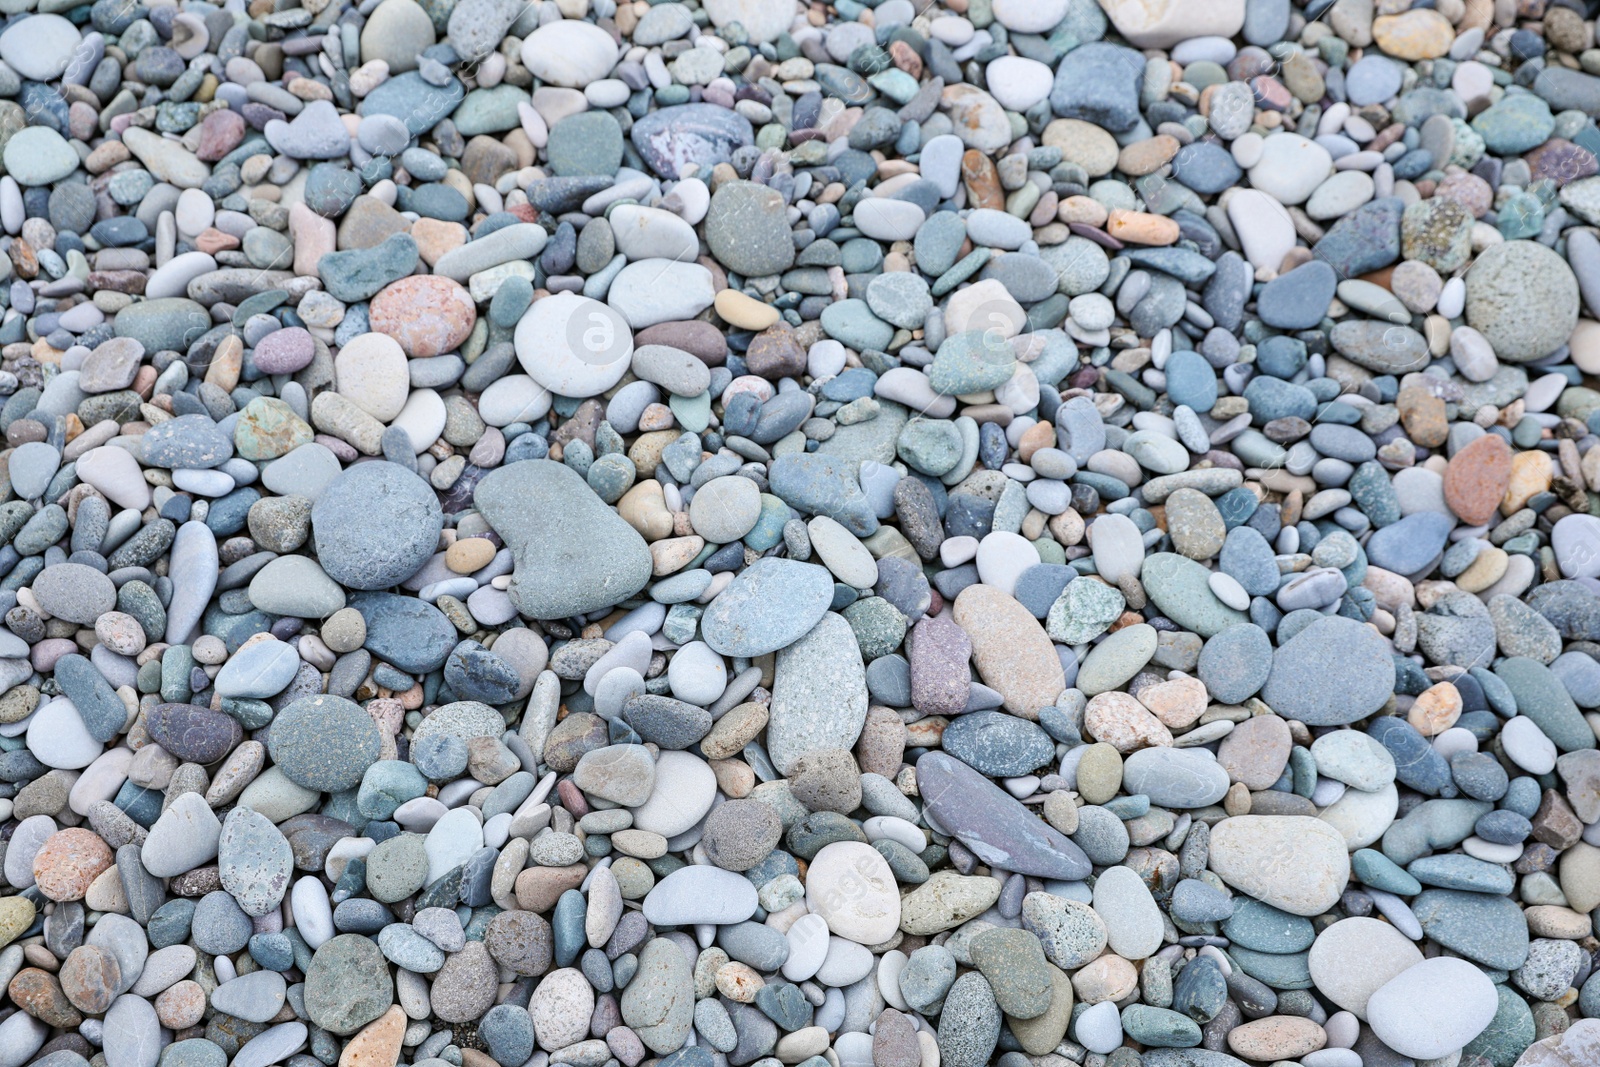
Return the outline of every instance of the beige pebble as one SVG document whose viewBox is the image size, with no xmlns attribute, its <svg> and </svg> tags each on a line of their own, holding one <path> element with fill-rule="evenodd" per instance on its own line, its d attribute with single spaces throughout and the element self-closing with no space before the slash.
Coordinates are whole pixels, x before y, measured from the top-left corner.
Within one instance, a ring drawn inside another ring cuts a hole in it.
<svg viewBox="0 0 1600 1067">
<path fill-rule="evenodd" d="M 617 504 L 618 514 L 648 542 L 661 541 L 673 532 L 673 515 L 666 508 L 662 486 L 655 478 L 640 482 L 626 492 Z"/>
<path fill-rule="evenodd" d="M 203 1016 L 206 1006 L 206 995 L 202 987 L 193 980 L 185 979 L 168 988 L 155 998 L 155 1007 L 158 1018 L 164 1026 L 173 1029 L 182 1029 L 197 1024 Z"/>
<path fill-rule="evenodd" d="M 394 1067 L 399 1057 L 408 1021 L 404 1011 L 399 1005 L 393 1005 L 375 1021 L 363 1028 L 345 1045 L 338 1062 L 338 1067 Z"/>
<path fill-rule="evenodd" d="M 127 914 L 131 911 L 115 863 L 94 879 L 86 893 L 84 900 L 87 907 L 95 912 Z"/>
<path fill-rule="evenodd" d="M 1294 1016 L 1271 1016 L 1243 1024 L 1228 1032 L 1228 1044 L 1234 1053 L 1248 1060 L 1266 1062 L 1299 1058 L 1324 1047 L 1328 1038 L 1322 1027 L 1311 1019 Z"/>
<path fill-rule="evenodd" d="M 1154 214 L 1116 209 L 1109 213 L 1106 232 L 1118 240 L 1128 243 L 1156 246 L 1172 245 L 1179 239 L 1180 231 L 1178 223 L 1168 218 Z"/>
<path fill-rule="evenodd" d="M 1510 557 L 1502 548 L 1490 547 L 1482 551 L 1468 568 L 1455 579 L 1457 585 L 1466 592 L 1479 593 L 1491 587 L 1505 575 L 1509 567 Z"/>
<path fill-rule="evenodd" d="M 754 969 L 743 963 L 731 962 L 719 967 L 715 976 L 715 981 L 718 991 L 730 999 L 740 1003 L 751 1003 L 765 983 Z"/>
<path fill-rule="evenodd" d="M 1061 202 L 1057 210 L 1057 218 L 1064 223 L 1081 223 L 1096 227 L 1104 225 L 1108 218 L 1108 211 L 1100 202 L 1086 196 L 1074 195 L 1066 198 Z"/>
<path fill-rule="evenodd" d="M 1172 729 L 1183 729 L 1193 724 L 1206 711 L 1208 696 L 1204 683 L 1197 678 L 1179 677 L 1143 688 L 1138 691 L 1138 700 L 1166 726 Z"/>
<path fill-rule="evenodd" d="M 484 537 L 468 537 L 455 542 L 445 553 L 446 566 L 456 574 L 470 574 L 488 565 L 494 558 L 497 551 L 493 542 Z"/>
<path fill-rule="evenodd" d="M 1072 975 L 1072 985 L 1078 999 L 1086 1004 L 1091 1005 L 1107 1001 L 1119 1001 L 1133 993 L 1137 986 L 1138 973 L 1131 962 L 1113 954 L 1107 954 L 1095 960 Z"/>
<path fill-rule="evenodd" d="M 1137 700 L 1129 694 L 1113 691 L 1099 694 L 1089 700 L 1084 718 L 1086 732 L 1097 741 L 1107 742 L 1124 754 L 1149 746 L 1170 746 L 1174 740 L 1169 729 Z"/>
<path fill-rule="evenodd" d="M 1501 505 L 1501 512 L 1508 516 L 1524 507 L 1530 498 L 1549 489 L 1552 483 L 1554 473 L 1550 457 L 1545 453 L 1538 451 L 1524 451 L 1513 456 L 1510 480 Z"/>
<path fill-rule="evenodd" d="M 731 325 L 741 329 L 757 331 L 764 330 L 776 324 L 781 316 L 777 309 L 732 288 L 725 288 L 715 296 L 713 305 L 718 315 Z"/>
<path fill-rule="evenodd" d="M 1531 933 L 1536 937 L 1570 940 L 1578 940 L 1589 936 L 1592 931 L 1592 923 L 1589 916 L 1558 905 L 1539 905 L 1527 908 L 1524 913 Z"/>
<path fill-rule="evenodd" d="M 1407 721 L 1425 737 L 1434 737 L 1453 726 L 1462 713 L 1463 703 L 1459 692 L 1454 685 L 1446 680 L 1432 686 L 1417 696 L 1407 715 Z"/>
<path fill-rule="evenodd" d="M 704 538 L 692 534 L 658 541 L 650 545 L 654 576 L 660 577 L 677 572 L 683 568 L 699 554 L 705 543 Z"/>
</svg>

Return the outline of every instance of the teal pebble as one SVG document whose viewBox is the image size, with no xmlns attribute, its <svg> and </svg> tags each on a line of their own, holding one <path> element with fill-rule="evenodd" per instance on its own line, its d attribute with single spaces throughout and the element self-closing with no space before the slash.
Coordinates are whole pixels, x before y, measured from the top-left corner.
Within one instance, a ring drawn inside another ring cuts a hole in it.
<svg viewBox="0 0 1600 1067">
<path fill-rule="evenodd" d="M 1141 1004 L 1135 1004 L 1123 1009 L 1121 1017 L 1123 1031 L 1139 1043 L 1158 1048 L 1191 1048 L 1199 1045 L 1202 1036 L 1199 1024 L 1174 1010 Z"/>
<path fill-rule="evenodd" d="M 525 277 L 514 275 L 504 280 L 490 301 L 489 314 L 491 324 L 504 328 L 513 328 L 531 304 L 534 292 L 532 282 Z"/>
<path fill-rule="evenodd" d="M 1358 849 L 1351 856 L 1352 871 L 1361 883 L 1372 888 L 1402 896 L 1411 897 L 1421 892 L 1422 886 L 1418 880 L 1380 852 L 1369 848 Z"/>
</svg>

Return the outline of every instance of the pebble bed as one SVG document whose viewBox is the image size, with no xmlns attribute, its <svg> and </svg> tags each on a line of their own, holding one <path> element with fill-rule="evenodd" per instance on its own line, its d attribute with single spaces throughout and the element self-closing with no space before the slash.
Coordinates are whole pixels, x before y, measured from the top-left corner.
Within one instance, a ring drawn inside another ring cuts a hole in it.
<svg viewBox="0 0 1600 1067">
<path fill-rule="evenodd" d="M 1600 322 L 1600 47 L 1584 0 L 422 0 L 0 1 L 0 1067 L 1595 1067 L 1600 1058 Z"/>
</svg>

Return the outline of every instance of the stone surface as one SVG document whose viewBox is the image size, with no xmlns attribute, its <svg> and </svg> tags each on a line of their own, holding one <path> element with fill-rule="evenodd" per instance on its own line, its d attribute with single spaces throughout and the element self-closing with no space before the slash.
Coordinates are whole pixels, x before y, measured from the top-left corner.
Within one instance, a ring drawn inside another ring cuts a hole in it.
<svg viewBox="0 0 1600 1067">
<path fill-rule="evenodd" d="M 1323 822 L 1302 816 L 1245 815 L 1224 820 L 1212 830 L 1210 846 L 1210 867 L 1228 884 L 1277 908 L 1298 915 L 1319 915 L 1336 901 L 1348 877 L 1349 862 L 1343 838 Z"/>
</svg>

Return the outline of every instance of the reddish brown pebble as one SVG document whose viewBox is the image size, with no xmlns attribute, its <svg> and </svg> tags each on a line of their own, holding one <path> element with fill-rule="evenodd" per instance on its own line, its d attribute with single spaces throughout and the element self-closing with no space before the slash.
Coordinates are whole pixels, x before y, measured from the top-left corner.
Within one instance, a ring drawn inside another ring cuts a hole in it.
<svg viewBox="0 0 1600 1067">
<path fill-rule="evenodd" d="M 774 381 L 787 377 L 795 377 L 804 373 L 807 363 L 807 349 L 797 339 L 793 330 L 776 326 L 761 332 L 751 339 L 745 358 L 750 373 Z"/>
<path fill-rule="evenodd" d="M 408 354 L 415 358 L 426 358 L 454 351 L 468 337 L 476 321 L 476 306 L 467 290 L 448 278 L 437 276 L 409 276 L 388 286 L 374 297 L 369 307 L 371 330 L 393 336 Z"/>
<path fill-rule="evenodd" d="M 588 813 L 589 807 L 583 794 L 570 779 L 565 779 L 557 785 L 557 791 L 562 801 L 562 805 L 579 818 Z"/>
<path fill-rule="evenodd" d="M 1483 525 L 1490 521 L 1506 492 L 1512 469 L 1512 454 L 1509 445 L 1498 435 L 1486 434 L 1459 451 L 1451 460 L 1444 476 L 1443 485 L 1445 500 L 1453 512 L 1469 525 Z"/>
<path fill-rule="evenodd" d="M 1253 790 L 1267 789 L 1278 780 L 1287 764 L 1293 744 L 1290 729 L 1284 719 L 1275 715 L 1260 715 L 1238 724 L 1219 747 L 1218 761 L 1228 772 L 1233 781 Z"/>
<path fill-rule="evenodd" d="M 1448 437 L 1449 425 L 1445 403 L 1425 387 L 1408 387 L 1400 390 L 1397 405 L 1402 424 L 1412 442 L 1423 447 L 1434 448 L 1442 446 Z"/>
<path fill-rule="evenodd" d="M 241 245 L 240 239 L 217 229 L 213 227 L 209 227 L 198 235 L 195 240 L 197 250 L 212 254 L 221 251 L 236 249 Z"/>
<path fill-rule="evenodd" d="M 25 1012 L 52 1027 L 67 1029 L 74 1028 L 83 1022 L 83 1017 L 69 1001 L 56 977 L 41 969 L 30 967 L 21 970 L 11 981 L 6 991 L 13 1002 Z"/>
<path fill-rule="evenodd" d="M 231 109 L 219 109 L 208 114 L 198 128 L 198 143 L 195 150 L 196 157 L 205 162 L 218 162 L 241 143 L 246 133 L 246 123 L 239 112 Z"/>
<path fill-rule="evenodd" d="M 968 194 L 969 205 L 974 208 L 1003 209 L 1005 197 L 1000 185 L 998 173 L 994 163 L 983 153 L 975 149 L 970 149 L 963 155 L 961 171 Z"/>
<path fill-rule="evenodd" d="M 204 1015 L 206 1004 L 206 996 L 202 987 L 194 981 L 186 979 L 168 988 L 155 998 L 154 1004 L 159 1021 L 165 1026 L 175 1030 L 196 1025 Z"/>
<path fill-rule="evenodd" d="M 83 899 L 92 881 L 113 864 L 113 853 L 103 840 L 91 830 L 70 827 L 52 835 L 35 856 L 33 867 L 34 878 L 41 892 L 50 899 L 57 901 L 71 901 Z"/>
<path fill-rule="evenodd" d="M 62 965 L 60 973 L 61 986 L 72 1005 L 86 1014 L 97 1015 L 106 1012 L 118 994 L 122 983 L 120 964 L 114 954 L 101 946 L 83 945 L 72 950 Z"/>
<path fill-rule="evenodd" d="M 567 890 L 577 888 L 589 871 L 582 863 L 568 867 L 534 867 L 522 871 L 515 880 L 514 890 L 518 906 L 527 911 L 542 912 L 554 907 L 561 894 Z"/>
<path fill-rule="evenodd" d="M 722 366 L 726 361 L 728 352 L 726 339 L 721 330 L 711 323 L 699 321 L 672 321 L 657 324 L 640 331 L 635 335 L 635 349 L 652 344 L 666 345 L 687 351 L 709 366 Z"/>
</svg>

